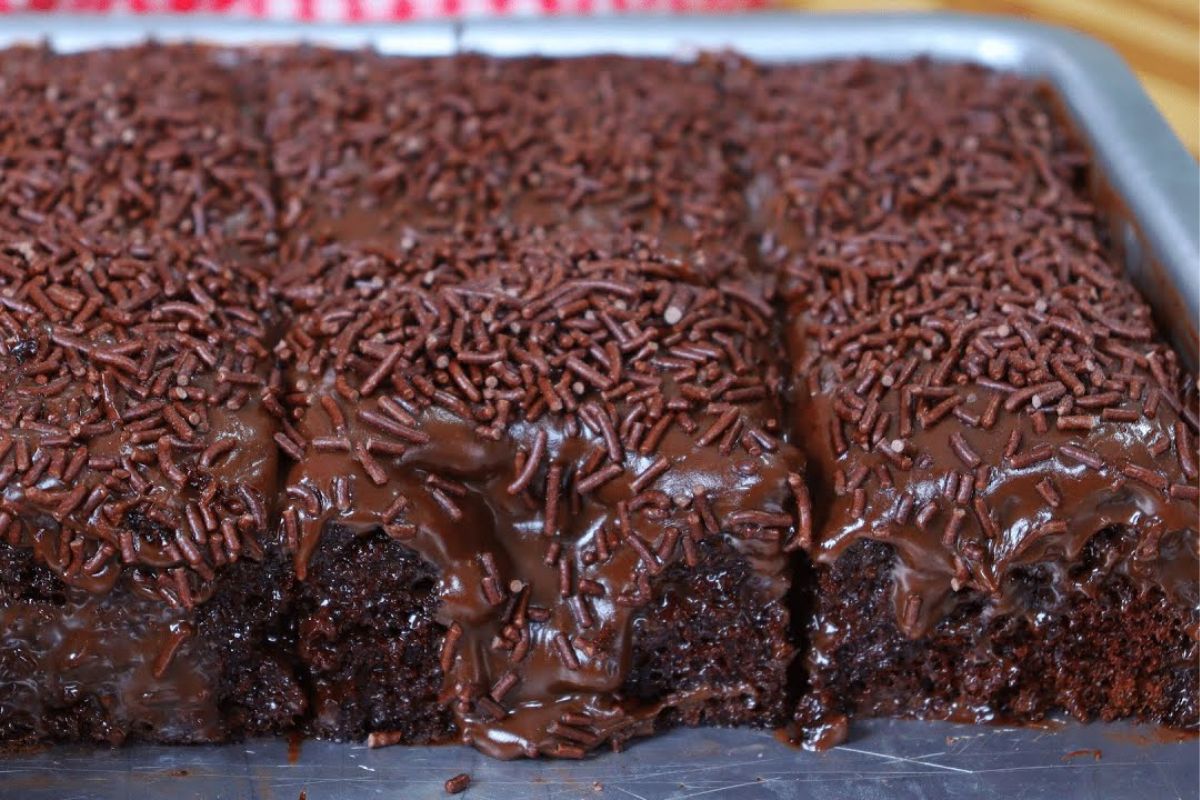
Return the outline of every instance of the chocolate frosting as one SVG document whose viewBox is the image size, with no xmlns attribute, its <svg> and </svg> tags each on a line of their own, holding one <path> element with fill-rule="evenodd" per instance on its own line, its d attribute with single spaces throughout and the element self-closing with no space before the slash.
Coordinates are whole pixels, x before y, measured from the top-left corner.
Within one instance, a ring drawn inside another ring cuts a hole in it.
<svg viewBox="0 0 1200 800">
<path fill-rule="evenodd" d="M 428 559 L 440 571 L 438 620 L 449 630 L 442 654 L 446 702 L 452 702 L 463 738 L 493 756 L 572 755 L 650 722 L 664 705 L 699 702 L 718 687 L 640 707 L 619 696 L 630 669 L 632 615 L 651 599 L 651 585 L 667 564 L 678 560 L 695 567 L 695 543 L 720 536 L 742 554 L 758 577 L 761 603 L 780 599 L 788 588 L 785 548 L 792 534 L 800 455 L 777 438 L 779 376 L 766 337 L 772 326 L 756 298 L 746 299 L 736 286 L 702 289 L 686 266 L 657 258 L 651 244 L 637 239 L 600 248 L 575 235 L 566 243 L 540 234 L 505 238 L 422 240 L 395 261 L 331 247 L 304 277 L 280 289 L 300 312 L 278 352 L 286 362 L 297 464 L 289 471 L 285 531 L 301 580 L 321 534 L 331 522 L 365 532 L 381 528 Z M 689 306 L 675 314 L 671 301 L 685 295 Z"/>
</svg>

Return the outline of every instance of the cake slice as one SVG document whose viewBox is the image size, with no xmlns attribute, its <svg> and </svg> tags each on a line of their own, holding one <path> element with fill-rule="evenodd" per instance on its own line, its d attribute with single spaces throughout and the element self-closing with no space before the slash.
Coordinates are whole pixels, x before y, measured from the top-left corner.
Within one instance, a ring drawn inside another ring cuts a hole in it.
<svg viewBox="0 0 1200 800">
<path fill-rule="evenodd" d="M 971 67 L 856 63 L 777 69 L 765 82 L 763 135 L 786 146 L 764 172 L 762 213 L 771 236 L 769 253 L 786 272 L 793 431 L 809 455 L 822 531 L 810 550 L 818 577 L 807 661 L 812 692 L 801 707 L 808 735 L 827 744 L 844 734 L 845 714 L 972 720 L 1036 720 L 1059 708 L 1081 719 L 1130 717 L 1184 727 L 1197 726 L 1197 399 L 1195 382 L 1157 333 L 1149 309 L 1121 272 L 1086 190 L 1087 157 L 1050 113 L 1047 96 L 1033 83 Z M 806 103 L 788 103 L 799 85 Z"/>
<path fill-rule="evenodd" d="M 690 63 L 659 59 L 610 57 L 497 59 L 473 55 L 418 60 L 305 48 L 266 55 L 271 100 L 266 121 L 291 247 L 329 240 L 402 244 L 414 234 L 486 229 L 493 225 L 615 233 L 633 232 L 652 238 L 660 253 L 687 260 L 693 271 L 716 278 L 754 271 L 753 235 L 745 225 L 743 148 L 728 120 L 737 106 L 720 79 L 726 65 L 714 56 Z"/>
<path fill-rule="evenodd" d="M 807 521 L 801 457 L 781 440 L 778 351 L 770 308 L 736 282 L 706 285 L 688 264 L 663 257 L 640 238 L 500 229 L 474 236 L 416 235 L 406 248 L 327 245 L 287 271 L 278 288 L 295 317 L 279 347 L 292 422 L 284 428 L 289 467 L 282 537 L 296 564 L 301 658 L 313 687 L 313 732 L 381 744 L 461 739 L 499 757 L 542 754 L 569 757 L 675 722 L 775 724 L 784 716 L 789 661 L 787 548 L 796 543 L 797 494 Z"/>
<path fill-rule="evenodd" d="M 160 741 L 215 741 L 232 733 L 277 731 L 303 710 L 303 700 L 287 666 L 284 617 L 291 571 L 265 543 L 275 502 L 277 449 L 271 435 L 275 425 L 261 399 L 269 384 L 270 366 L 261 316 L 270 314 L 266 277 L 215 264 L 198 248 L 147 240 L 146 248 L 109 247 L 40 225 L 33 240 L 16 237 L 0 222 L 0 324 L 4 325 L 0 380 L 0 480 L 6 488 L 0 510 L 4 572 L 0 587 L 0 733 L 4 739 L 121 739 L 132 735 Z"/>
<path fill-rule="evenodd" d="M 0 190 L 5 212 L 34 225 L 49 216 L 74 223 L 89 236 L 121 234 L 128 243 L 168 234 L 208 244 L 226 254 L 243 245 L 253 255 L 271 247 L 275 236 L 275 212 L 259 101 L 245 73 L 231 69 L 243 55 L 236 52 L 189 45 L 149 46 L 61 55 L 43 48 L 12 48 L 0 55 L 0 94 L 5 102 L 0 112 L 0 139 L 4 145 L 5 168 L 0 173 Z"/>
<path fill-rule="evenodd" d="M 263 149 L 246 146 L 247 124 L 227 75 L 203 48 L 146 48 L 60 57 L 41 50 L 8 50 L 0 60 L 0 160 L 0 531 L 0 740 L 218 741 L 238 733 L 279 731 L 305 708 L 286 656 L 289 565 L 265 542 L 275 503 L 278 456 L 269 412 L 274 311 L 268 281 L 273 223 Z"/>
</svg>

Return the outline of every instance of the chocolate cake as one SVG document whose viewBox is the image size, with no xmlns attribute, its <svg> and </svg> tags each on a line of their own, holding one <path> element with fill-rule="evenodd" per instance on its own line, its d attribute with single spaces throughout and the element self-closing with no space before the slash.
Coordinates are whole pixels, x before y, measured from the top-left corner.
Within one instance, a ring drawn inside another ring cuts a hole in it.
<svg viewBox="0 0 1200 800">
<path fill-rule="evenodd" d="M 0 59 L 3 82 L 0 104 L 0 473 L 4 568 L 0 573 L 0 737 L 15 742 L 54 739 L 201 741 L 283 729 L 304 711 L 305 697 L 293 674 L 285 613 L 293 577 L 267 535 L 274 524 L 279 457 L 266 407 L 272 393 L 270 340 L 280 320 L 270 288 L 274 226 L 265 153 L 228 75 L 207 50 L 150 48 L 64 57 L 37 50 L 10 50 Z"/>
<path fill-rule="evenodd" d="M 1193 727 L 1197 724 L 1197 385 L 1156 332 L 1149 309 L 1121 274 L 1086 188 L 1086 155 L 1049 113 L 1050 97 L 1017 79 L 965 66 L 844 64 L 774 70 L 763 79 L 758 131 L 780 147 L 760 186 L 786 296 L 787 342 L 794 369 L 790 400 L 793 436 L 807 451 L 822 530 L 811 552 L 818 573 L 807 663 L 811 689 L 800 714 L 811 736 L 838 737 L 846 714 L 892 715 L 963 720 L 1036 720 L 1059 708 L 1081 719 L 1131 717 Z M 806 104 L 795 102 L 800 80 Z"/>
<path fill-rule="evenodd" d="M 211 741 L 291 731 L 376 745 L 465 741 L 494 756 L 576 756 L 675 724 L 785 725 L 817 745 L 835 741 L 855 714 L 1027 722 L 1061 709 L 1084 719 L 1126 717 L 1197 727 L 1197 386 L 1118 267 L 1100 212 L 1088 198 L 1088 160 L 1037 84 L 965 66 L 852 62 L 766 67 L 723 54 L 689 62 L 615 57 L 575 59 L 403 58 L 295 47 L 248 51 L 153 45 L 70 56 L 21 47 L 0 54 L 0 742 Z"/>
<path fill-rule="evenodd" d="M 374 652 L 402 649 L 433 710 L 441 693 L 462 736 L 491 754 L 573 754 L 651 722 L 668 707 L 677 715 L 729 722 L 781 720 L 789 660 L 786 557 L 803 459 L 779 439 L 782 371 L 771 343 L 771 309 L 734 283 L 705 286 L 687 264 L 663 257 L 642 239 L 500 231 L 486 235 L 422 236 L 397 253 L 327 245 L 280 282 L 280 294 L 297 314 L 276 351 L 286 367 L 285 449 L 296 463 L 288 475 L 283 544 L 293 555 L 302 600 L 300 652 L 314 686 L 315 729 L 322 734 L 423 741 L 444 729 L 415 726 L 403 700 L 386 696 L 398 677 Z M 403 625 L 370 624 L 377 600 L 355 572 L 339 573 L 329 563 L 368 547 L 382 567 L 412 576 L 409 602 L 388 613 Z"/>
<path fill-rule="evenodd" d="M 282 192 L 284 228 L 294 243 L 325 239 L 400 244 L 414 233 L 459 231 L 497 225 L 608 233 L 629 231 L 654 237 L 662 253 L 687 261 L 694 272 L 714 278 L 734 276 L 745 283 L 760 263 L 752 257 L 758 236 L 747 224 L 743 143 L 731 121 L 741 106 L 725 87 L 726 61 L 710 57 L 688 64 L 663 60 L 602 57 L 575 59 L 498 59 L 467 55 L 451 59 L 406 59 L 316 50 L 287 50 L 265 57 L 270 67 L 267 131 Z"/>
</svg>

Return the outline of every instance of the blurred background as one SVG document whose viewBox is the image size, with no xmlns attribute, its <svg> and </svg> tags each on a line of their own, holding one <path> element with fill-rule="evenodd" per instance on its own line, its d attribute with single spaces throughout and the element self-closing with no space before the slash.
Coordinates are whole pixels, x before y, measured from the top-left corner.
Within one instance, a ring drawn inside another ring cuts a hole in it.
<svg viewBox="0 0 1200 800">
<path fill-rule="evenodd" d="M 6 13 L 220 14 L 244 18 L 275 18 L 356 22 L 456 16 L 524 15 L 528 16 L 602 13 L 747 13 L 759 10 L 840 11 L 856 12 L 951 11 L 1011 15 L 1075 28 L 1110 44 L 1130 63 L 1156 104 L 1193 155 L 1200 155 L 1200 0 L 0 0 L 0 17 Z"/>
</svg>

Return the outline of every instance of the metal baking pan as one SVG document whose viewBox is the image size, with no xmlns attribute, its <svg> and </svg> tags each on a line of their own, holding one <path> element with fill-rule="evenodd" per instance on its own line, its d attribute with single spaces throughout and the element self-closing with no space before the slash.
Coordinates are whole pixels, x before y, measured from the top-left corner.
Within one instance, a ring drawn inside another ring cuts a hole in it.
<svg viewBox="0 0 1200 800">
<path fill-rule="evenodd" d="M 461 771 L 474 776 L 467 798 L 612 798 L 648 800 L 696 798 L 951 798 L 994 796 L 1063 800 L 1091 798 L 1195 798 L 1200 790 L 1200 753 L 1196 739 L 1123 724 L 1062 724 L 1022 729 L 877 720 L 856 722 L 848 742 L 822 755 L 793 750 L 762 730 L 682 730 L 635 744 L 622 755 L 601 755 L 582 762 L 494 762 L 465 747 L 367 749 L 363 746 L 307 741 L 297 749 L 281 739 L 188 748 L 137 745 L 115 750 L 70 746 L 0 756 L 0 799 L 53 800 L 159 797 L 328 799 L 445 797 L 442 782 Z M 681 57 L 702 49 L 731 48 L 762 61 L 794 61 L 862 56 L 899 60 L 925 54 L 940 60 L 966 61 L 1042 78 L 1052 84 L 1098 163 L 1096 193 L 1103 200 L 1117 249 L 1187 363 L 1197 366 L 1197 318 L 1200 313 L 1200 168 L 1164 122 L 1125 65 L 1106 46 L 1066 30 L 1001 18 L 936 14 L 896 16 L 757 15 L 751 17 L 532 19 L 352 26 L 182 18 L 0 17 L 0 45 L 44 40 L 61 51 L 125 45 L 150 38 L 244 44 L 306 41 L 340 47 L 372 46 L 388 54 L 437 55 L 469 50 L 504 55 L 610 52 Z"/>
</svg>

